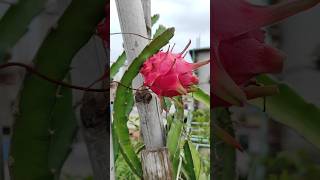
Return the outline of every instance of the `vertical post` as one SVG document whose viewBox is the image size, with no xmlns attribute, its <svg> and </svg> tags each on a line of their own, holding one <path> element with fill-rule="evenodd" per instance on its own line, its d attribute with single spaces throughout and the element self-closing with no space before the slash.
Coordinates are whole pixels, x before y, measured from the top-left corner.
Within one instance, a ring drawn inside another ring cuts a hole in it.
<svg viewBox="0 0 320 180">
<path fill-rule="evenodd" d="M 146 26 L 143 9 L 142 5 L 141 0 L 116 0 L 116 4 L 120 23 L 122 33 L 132 33 L 141 35 L 142 37 L 130 34 L 123 34 L 123 41 L 124 47 L 129 64 L 138 56 L 147 44 L 148 44 L 149 40 L 144 38 L 143 37 L 148 37 Z M 142 84 L 143 80 L 141 76 L 142 75 L 138 75 L 133 82 L 133 87 L 136 88 Z"/>
<path fill-rule="evenodd" d="M 143 172 L 143 178 L 149 180 L 149 179 L 168 180 L 172 180 L 172 169 L 167 148 L 165 146 L 165 139 L 164 128 L 161 117 L 160 113 L 159 103 L 156 96 L 146 89 L 141 91 L 137 91 L 135 95 L 136 104 L 140 117 L 140 127 L 143 140 L 145 145 L 145 149 L 141 153 L 142 164 Z"/>
<path fill-rule="evenodd" d="M 160 107 L 158 100 L 157 102 L 157 97 L 148 90 L 144 89 L 145 90 L 138 91 L 136 92 L 135 97 L 136 104 L 140 118 L 140 128 L 142 136 L 146 149 L 160 148 L 165 146 L 165 142 L 164 127 L 163 125 L 159 107 Z"/>
<path fill-rule="evenodd" d="M 151 21 L 151 0 L 142 0 L 142 2 L 144 14 L 146 26 L 148 37 L 151 37 L 151 30 L 152 26 Z"/>
<path fill-rule="evenodd" d="M 82 103 L 80 110 L 80 116 L 82 123 L 81 129 L 84 137 L 93 171 L 93 176 L 95 180 L 104 180 L 109 179 L 114 180 L 114 174 L 111 168 L 114 164 L 113 159 L 109 159 L 114 155 L 110 153 L 110 150 L 113 150 L 112 145 L 112 140 L 110 143 L 111 133 L 111 127 L 110 129 L 111 122 L 107 120 L 109 115 L 110 105 L 108 101 L 109 97 L 109 92 L 102 93 L 92 92 L 85 92 L 83 96 Z M 105 78 L 101 83 L 96 84 L 102 88 L 106 88 L 110 82 L 108 78 Z M 105 67 L 109 66 L 110 53 L 109 49 L 104 49 L 106 56 L 105 55 L 106 62 Z M 111 143 L 111 149 L 106 145 Z M 96 46 L 93 48 L 97 48 Z"/>
<path fill-rule="evenodd" d="M 109 150 L 107 146 L 109 142 L 108 134 L 111 131 L 107 131 L 109 121 L 108 123 L 106 120 L 108 116 L 106 104 L 107 98 L 102 93 L 86 92 L 83 97 L 83 103 L 80 112 L 81 120 L 83 125 L 82 130 L 87 147 L 89 156 L 92 165 L 94 180 L 104 180 L 109 179 Z"/>
<path fill-rule="evenodd" d="M 159 101 L 156 96 L 149 91 L 144 89 L 145 90 L 139 91 L 135 94 L 136 106 L 137 106 L 140 118 L 141 132 L 146 148 L 141 152 L 141 156 L 143 172 L 143 178 L 147 179 L 172 180 L 172 170 L 168 155 L 168 151 L 165 145 L 165 137 L 162 118 L 160 117 Z M 133 33 L 141 35 L 145 37 L 151 37 L 151 14 L 150 10 L 151 4 L 150 0 L 116 0 L 121 29 L 122 33 Z M 148 43 L 150 41 L 145 38 L 130 34 L 123 34 L 124 46 L 129 63 L 132 63 L 133 59 L 137 57 Z M 141 86 L 143 82 L 140 74 L 134 81 L 133 86 L 134 88 Z"/>
<path fill-rule="evenodd" d="M 80 110 L 80 114 L 82 123 L 81 127 L 88 152 L 93 172 L 93 179 L 98 180 L 104 180 L 109 179 L 114 180 L 114 173 L 113 168 L 114 164 L 113 155 L 113 151 L 111 155 L 109 150 L 113 150 L 112 144 L 111 137 L 112 139 L 110 126 L 112 121 L 108 121 L 110 114 L 110 102 L 108 101 L 110 96 L 109 92 L 100 93 L 94 92 L 85 92 L 83 96 L 82 102 L 82 106 Z M 109 47 L 110 39 L 103 39 L 103 41 L 99 40 L 96 42 L 97 39 L 93 35 L 93 48 L 96 49 L 97 62 L 102 65 L 103 63 L 103 67 L 98 66 L 98 71 L 100 67 L 105 72 L 109 72 L 110 56 L 110 51 Z M 106 32 L 102 32 L 108 35 L 110 34 L 109 24 L 106 24 L 110 21 L 106 18 L 110 18 L 110 1 L 108 0 L 104 4 L 105 16 L 106 19 L 102 22 Z M 110 81 L 109 77 L 107 78 L 103 78 L 101 82 L 96 84 L 97 85 L 104 89 L 105 88 L 109 87 Z M 104 55 L 101 63 L 100 61 L 99 54 Z M 96 43 L 101 43 L 103 42 L 103 46 L 97 46 Z M 111 149 L 106 145 L 111 143 Z"/>
</svg>

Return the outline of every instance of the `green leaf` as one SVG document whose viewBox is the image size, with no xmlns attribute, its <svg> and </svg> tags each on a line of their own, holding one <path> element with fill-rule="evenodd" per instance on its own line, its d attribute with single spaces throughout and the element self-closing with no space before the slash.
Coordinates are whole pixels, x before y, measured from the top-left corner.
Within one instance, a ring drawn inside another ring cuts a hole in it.
<svg viewBox="0 0 320 180">
<path fill-rule="evenodd" d="M 139 159 L 135 153 L 129 138 L 129 131 L 127 125 L 128 117 L 133 105 L 133 98 L 132 91 L 126 88 L 125 86 L 131 86 L 132 80 L 136 77 L 139 72 L 140 68 L 145 61 L 151 56 L 158 51 L 167 44 L 174 34 L 174 28 L 169 28 L 163 33 L 159 36 L 150 42 L 144 49 L 137 58 L 135 58 L 131 64 L 128 69 L 124 74 L 121 80 L 121 85 L 118 86 L 114 103 L 114 129 L 119 141 L 120 148 L 123 156 L 126 161 L 129 165 L 133 172 L 137 174 L 140 177 L 142 177 L 142 171 L 141 164 Z"/>
<path fill-rule="evenodd" d="M 113 63 L 110 69 L 110 79 L 113 79 L 114 77 L 118 72 L 120 68 L 124 65 L 126 60 L 126 56 L 125 52 L 121 52 L 123 53 L 117 58 L 116 62 Z"/>
<path fill-rule="evenodd" d="M 18 41 L 27 31 L 29 25 L 33 18 L 43 10 L 47 0 L 18 0 L 17 4 L 11 5 L 5 14 L 1 19 L 0 24 L 0 63 L 4 63 L 6 56 L 9 52 L 15 45 Z"/>
<path fill-rule="evenodd" d="M 192 180 L 193 179 L 198 180 L 200 176 L 201 164 L 200 155 L 198 151 L 197 151 L 195 147 L 192 143 L 193 142 L 189 141 L 184 144 L 184 151 L 186 162 L 185 167 L 188 173 L 189 173 L 189 178 L 190 176 Z"/>
<path fill-rule="evenodd" d="M 175 177 L 176 175 L 179 163 L 180 150 L 181 142 L 181 138 L 183 130 L 183 123 L 180 121 L 178 121 L 174 120 L 171 125 L 171 127 L 168 133 L 166 146 L 167 146 L 172 164 L 174 175 Z"/>
<path fill-rule="evenodd" d="M 190 179 L 195 180 L 196 178 L 195 172 L 194 169 L 194 165 L 191 152 L 189 145 L 189 143 L 185 143 L 184 146 L 184 155 L 185 161 L 184 166 L 183 166 L 185 170 L 184 173 L 186 173 L 189 178 L 187 179 Z"/>
<path fill-rule="evenodd" d="M 166 31 L 167 28 L 165 26 L 161 25 L 160 24 L 154 35 L 153 34 L 153 38 L 155 38 L 159 36 L 161 34 Z"/>
<path fill-rule="evenodd" d="M 185 140 L 182 139 L 183 131 L 184 123 L 183 125 L 184 115 L 184 110 L 182 106 L 180 105 L 182 100 L 181 96 L 177 97 L 174 97 L 174 102 L 176 110 L 175 113 L 173 122 L 171 124 L 170 129 L 167 136 L 167 143 L 166 145 L 168 149 L 169 153 L 169 157 L 172 163 L 174 178 L 177 174 L 180 159 L 181 149 L 183 146 Z"/>
<path fill-rule="evenodd" d="M 317 147 L 320 148 L 320 123 L 319 119 L 320 115 L 320 111 L 319 108 L 312 104 L 305 101 L 303 98 L 287 85 L 279 83 L 264 75 L 257 78 L 258 83 L 262 83 L 266 85 L 277 84 L 279 88 L 280 93 L 274 96 L 266 97 L 266 113 L 277 121 L 293 129 Z M 250 103 L 257 106 L 263 108 L 263 99 L 256 99 Z"/>
<path fill-rule="evenodd" d="M 171 98 L 165 97 L 163 97 L 163 101 L 165 110 L 168 110 L 169 111 L 172 105 L 172 103 L 170 99 Z"/>
<path fill-rule="evenodd" d="M 207 106 L 209 109 L 210 107 L 210 96 L 200 88 L 198 87 L 195 93 L 194 91 L 192 94 L 195 99 L 201 102 Z"/>
<path fill-rule="evenodd" d="M 175 114 L 174 118 L 175 116 L 175 121 L 185 122 L 184 121 L 184 109 L 182 96 L 175 96 L 177 97 L 173 97 L 174 103 L 176 110 L 174 116 Z"/>
<path fill-rule="evenodd" d="M 152 26 L 159 20 L 160 16 L 159 14 L 156 14 L 152 16 L 151 19 L 151 24 Z"/>
</svg>

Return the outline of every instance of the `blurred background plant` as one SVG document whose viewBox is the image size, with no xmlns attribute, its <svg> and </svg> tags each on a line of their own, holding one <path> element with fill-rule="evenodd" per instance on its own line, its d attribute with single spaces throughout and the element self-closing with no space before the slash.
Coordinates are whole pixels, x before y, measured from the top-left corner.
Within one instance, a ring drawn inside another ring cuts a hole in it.
<svg viewBox="0 0 320 180">
<path fill-rule="evenodd" d="M 319 166 L 320 162 L 319 137 L 319 124 L 320 116 L 319 112 L 320 102 L 319 90 L 320 74 L 318 70 L 319 48 L 320 38 L 319 34 L 320 26 L 315 22 L 320 16 L 319 5 L 312 9 L 290 18 L 278 24 L 265 28 L 266 32 L 266 39 L 269 44 L 283 51 L 287 54 L 287 59 L 282 73 L 270 77 L 262 76 L 258 77 L 258 82 L 270 85 L 276 83 L 280 86 L 280 95 L 263 98 L 250 102 L 251 105 L 241 108 L 236 107 L 228 108 L 230 120 L 225 127 L 232 129 L 236 138 L 243 148 L 244 152 L 230 150 L 219 138 L 215 138 L 214 145 L 217 150 L 217 156 L 211 156 L 214 160 L 214 172 L 225 174 L 224 179 L 259 180 L 277 180 L 288 179 L 301 180 L 310 179 L 314 180 L 318 179 Z M 251 3 L 262 5 L 268 5 L 287 1 L 275 0 L 250 0 Z M 221 150 L 230 151 L 222 154 Z"/>
<path fill-rule="evenodd" d="M 68 179 L 64 174 L 68 174 L 76 179 L 82 179 L 93 174 L 85 139 L 81 134 L 85 131 L 97 128 L 93 124 L 82 122 L 79 108 L 84 104 L 83 97 L 83 91 L 72 90 L 47 81 L 20 67 L 5 68 L 5 63 L 21 63 L 30 69 L 34 69 L 44 75 L 59 82 L 66 82 L 86 87 L 103 74 L 108 57 L 102 41 L 95 33 L 98 25 L 106 17 L 105 6 L 109 4 L 109 0 L 95 0 L 90 2 L 81 0 L 27 0 L 21 1 L 0 1 L 0 63 L 2 67 L 0 71 L 0 106 L 1 158 L 0 179 L 9 179 L 9 168 L 12 179 Z M 87 119 L 97 122 L 106 122 L 107 117 L 102 118 L 107 114 L 100 112 L 100 119 L 96 117 L 98 111 L 94 111 Z M 99 137 L 106 142 L 108 141 L 106 134 L 107 127 L 105 123 L 98 124 L 105 133 Z M 98 103 L 94 102 L 92 106 L 85 112 L 91 112 Z M 108 154 L 102 150 L 101 159 Z M 100 88 L 101 82 L 93 87 Z M 84 127 L 89 124 L 90 128 Z"/>
</svg>

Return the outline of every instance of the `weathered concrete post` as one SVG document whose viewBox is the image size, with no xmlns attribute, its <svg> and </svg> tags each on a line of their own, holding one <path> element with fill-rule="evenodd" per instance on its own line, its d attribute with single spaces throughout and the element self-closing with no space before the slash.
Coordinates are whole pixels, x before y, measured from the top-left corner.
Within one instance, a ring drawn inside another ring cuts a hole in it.
<svg viewBox="0 0 320 180">
<path fill-rule="evenodd" d="M 142 137 L 146 147 L 141 153 L 142 166 L 143 170 L 143 179 L 147 180 L 151 179 L 164 180 L 172 180 L 172 170 L 169 158 L 168 151 L 165 146 L 165 137 L 162 119 L 160 115 L 160 103 L 156 96 L 149 91 L 142 89 L 141 91 L 137 91 L 135 95 L 136 104 L 140 117 L 140 126 Z M 121 29 L 122 33 L 133 33 L 141 35 L 145 37 L 151 37 L 151 24 L 150 7 L 151 5 L 150 0 L 116 0 Z M 143 49 L 150 41 L 145 38 L 130 34 L 123 34 L 124 46 L 127 57 L 130 64 L 134 58 L 138 56 Z M 133 87 L 137 88 L 143 84 L 142 78 L 140 75 L 133 81 Z"/>
</svg>

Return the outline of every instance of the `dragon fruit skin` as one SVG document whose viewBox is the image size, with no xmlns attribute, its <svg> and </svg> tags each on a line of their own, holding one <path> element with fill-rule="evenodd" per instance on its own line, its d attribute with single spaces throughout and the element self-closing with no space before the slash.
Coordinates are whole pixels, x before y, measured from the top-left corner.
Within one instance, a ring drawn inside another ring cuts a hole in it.
<svg viewBox="0 0 320 180">
<path fill-rule="evenodd" d="M 192 91 L 192 86 L 198 84 L 199 82 L 198 78 L 194 75 L 192 71 L 210 62 L 209 60 L 204 62 L 194 63 L 187 63 L 183 57 L 183 53 L 179 53 L 175 54 L 170 52 L 164 52 L 160 51 L 148 59 L 143 65 L 140 71 L 144 78 L 144 86 L 148 87 L 155 93 L 159 96 L 171 97 L 175 96 L 184 95 Z"/>
<path fill-rule="evenodd" d="M 109 46 L 110 38 L 110 3 L 108 0 L 105 5 L 105 19 L 98 24 L 97 29 L 97 35 L 103 40 L 103 44 L 106 49 L 108 49 L 110 45 Z"/>
</svg>

